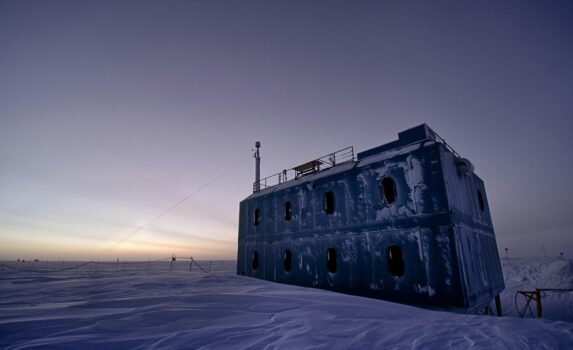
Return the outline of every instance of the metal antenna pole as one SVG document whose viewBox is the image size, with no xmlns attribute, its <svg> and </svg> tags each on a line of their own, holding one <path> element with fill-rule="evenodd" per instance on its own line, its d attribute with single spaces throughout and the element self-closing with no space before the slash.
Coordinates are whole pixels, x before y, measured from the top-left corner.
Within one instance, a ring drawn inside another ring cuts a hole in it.
<svg viewBox="0 0 573 350">
<path fill-rule="evenodd" d="M 260 191 L 260 148 L 261 144 L 258 140 L 255 144 L 256 149 L 255 156 L 256 161 L 255 178 L 255 189 L 254 187 L 255 192 Z"/>
</svg>

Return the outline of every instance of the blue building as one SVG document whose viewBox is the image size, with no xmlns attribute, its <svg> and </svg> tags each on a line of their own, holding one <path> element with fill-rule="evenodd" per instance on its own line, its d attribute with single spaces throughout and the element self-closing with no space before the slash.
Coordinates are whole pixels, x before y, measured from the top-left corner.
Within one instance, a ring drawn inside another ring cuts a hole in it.
<svg viewBox="0 0 573 350">
<path fill-rule="evenodd" d="M 417 305 L 437 306 L 467 312 L 474 312 L 488 304 L 505 288 L 484 183 L 473 171 L 473 167 L 467 159 L 462 158 L 431 129 L 424 124 L 399 133 L 397 140 L 355 155 L 352 147 L 342 150 L 264 179 L 258 177 L 259 151 L 257 142 L 257 177 L 253 194 L 240 203 L 237 273 L 270 281 L 326 289 L 339 292 Z"/>
</svg>

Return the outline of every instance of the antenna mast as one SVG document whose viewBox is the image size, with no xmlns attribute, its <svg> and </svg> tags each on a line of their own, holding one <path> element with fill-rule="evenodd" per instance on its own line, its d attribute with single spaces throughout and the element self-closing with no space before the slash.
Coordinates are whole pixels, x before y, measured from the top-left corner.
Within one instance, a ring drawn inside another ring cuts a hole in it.
<svg viewBox="0 0 573 350">
<path fill-rule="evenodd" d="M 255 192 L 260 191 L 260 148 L 261 144 L 258 140 L 255 144 L 256 149 L 255 154 L 254 156 L 256 160 L 255 177 L 255 186 L 254 190 Z"/>
</svg>

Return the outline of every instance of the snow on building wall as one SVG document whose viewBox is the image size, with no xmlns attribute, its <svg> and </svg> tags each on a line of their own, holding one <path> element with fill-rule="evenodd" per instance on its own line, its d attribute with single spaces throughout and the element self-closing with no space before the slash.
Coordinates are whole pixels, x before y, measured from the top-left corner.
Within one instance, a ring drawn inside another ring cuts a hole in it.
<svg viewBox="0 0 573 350">
<path fill-rule="evenodd" d="M 470 312 L 490 302 L 504 287 L 503 279 L 484 183 L 473 171 L 472 163 L 460 157 L 426 124 L 399 133 L 399 140 L 359 153 L 356 159 L 322 170 L 312 171 L 289 181 L 285 178 L 274 186 L 258 190 L 240 203 L 237 273 L 276 282 L 327 289 L 340 292 L 418 305 L 426 305 L 460 309 Z"/>
</svg>

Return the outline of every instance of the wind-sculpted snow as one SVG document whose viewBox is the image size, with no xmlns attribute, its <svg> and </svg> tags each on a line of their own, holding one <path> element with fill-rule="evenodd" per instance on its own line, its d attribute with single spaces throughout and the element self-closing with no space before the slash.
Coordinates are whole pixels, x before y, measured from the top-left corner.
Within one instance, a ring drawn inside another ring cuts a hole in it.
<svg viewBox="0 0 573 350">
<path fill-rule="evenodd" d="M 457 349 L 536 349 L 540 348 L 559 349 L 570 348 L 573 343 L 573 323 L 536 319 L 467 315 L 422 309 L 383 301 L 340 294 L 315 289 L 284 285 L 235 275 L 235 262 L 218 262 L 207 274 L 196 268 L 189 272 L 186 266 L 169 273 L 169 263 L 149 269 L 141 268 L 139 272 L 124 272 L 116 267 L 66 271 L 50 273 L 2 269 L 0 279 L 0 349 L 178 349 L 380 349 L 384 348 Z"/>
</svg>

